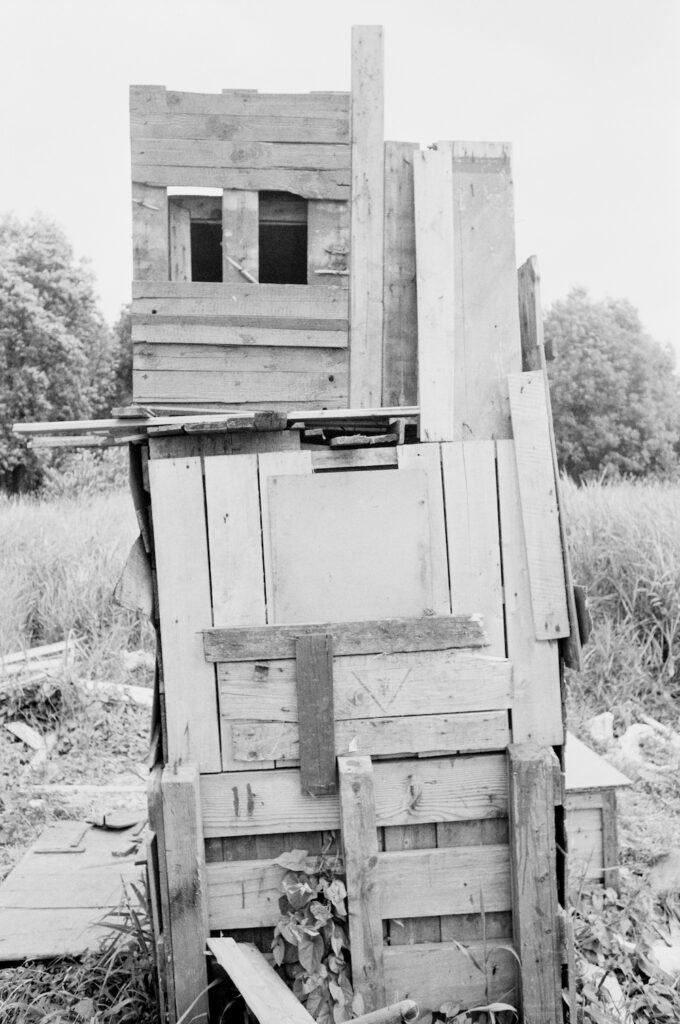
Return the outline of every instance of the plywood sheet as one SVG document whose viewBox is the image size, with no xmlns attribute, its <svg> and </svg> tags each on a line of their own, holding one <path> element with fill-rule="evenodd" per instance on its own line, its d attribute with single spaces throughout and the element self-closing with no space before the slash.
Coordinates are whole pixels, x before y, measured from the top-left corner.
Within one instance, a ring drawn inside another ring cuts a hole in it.
<svg viewBox="0 0 680 1024">
<path fill-rule="evenodd" d="M 271 535 L 271 574 L 272 614 L 269 621 L 294 623 L 318 620 L 342 621 L 393 616 L 421 616 L 432 612 L 434 605 L 427 475 L 420 469 L 396 472 L 369 471 L 358 473 L 272 478 L 268 482 L 269 517 L 265 527 Z"/>
</svg>

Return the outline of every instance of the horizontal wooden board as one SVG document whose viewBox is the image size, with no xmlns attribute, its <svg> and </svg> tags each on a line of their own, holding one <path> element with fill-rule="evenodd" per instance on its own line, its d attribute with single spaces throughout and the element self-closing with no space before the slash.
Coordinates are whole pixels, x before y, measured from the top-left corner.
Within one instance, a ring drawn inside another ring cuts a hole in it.
<svg viewBox="0 0 680 1024">
<path fill-rule="evenodd" d="M 480 913 L 482 906 L 489 912 L 511 909 L 509 850 L 507 846 L 481 847 L 405 851 L 378 854 L 377 879 L 380 895 L 380 913 L 384 919 L 445 914 Z M 283 869 L 267 860 L 245 860 L 206 864 L 210 928 L 214 930 L 273 926 L 280 918 L 278 902 Z"/>
<path fill-rule="evenodd" d="M 416 1000 L 422 1016 L 434 1012 L 447 1002 L 469 1007 L 486 1005 L 490 1001 L 502 1001 L 514 1006 L 518 1006 L 518 966 L 511 950 L 501 947 L 513 945 L 508 937 L 507 941 L 491 942 L 486 950 L 482 945 L 469 945 L 469 953 L 452 943 L 420 943 L 413 945 L 387 947 L 384 951 L 385 998 L 391 1003 L 406 998 Z M 484 965 L 486 955 L 486 974 L 474 964 Z"/>
<path fill-rule="evenodd" d="M 376 761 L 373 766 L 376 816 L 378 827 L 502 818 L 507 812 L 507 774 L 504 755 L 480 754 L 453 758 L 407 759 L 392 762 Z M 203 828 L 206 838 L 337 829 L 341 824 L 336 794 L 312 799 L 301 794 L 299 770 L 295 767 L 270 771 L 249 771 L 202 775 L 200 780 Z"/>
<path fill-rule="evenodd" d="M 169 165 L 160 166 L 138 163 L 133 167 L 133 182 L 156 186 L 237 189 L 251 191 L 288 191 L 309 199 L 350 200 L 350 177 L 348 169 L 328 170 L 313 170 L 271 167 L 267 168 L 194 166 L 190 167 Z"/>
<path fill-rule="evenodd" d="M 299 118 L 327 117 L 336 114 L 349 115 L 349 92 L 274 93 L 261 93 L 256 90 L 228 90 L 215 94 L 168 90 L 163 86 L 131 85 L 130 90 L 130 108 L 132 113 L 165 112 L 170 114 L 193 113 L 216 115 L 265 116 L 270 117 L 291 116 Z"/>
<path fill-rule="evenodd" d="M 149 344 L 178 345 L 207 345 L 228 347 L 346 348 L 348 344 L 348 332 L 340 320 L 316 320 L 304 328 L 290 329 L 284 317 L 277 326 L 244 325 L 241 321 L 235 325 L 230 317 L 226 323 L 221 317 L 217 322 L 206 323 L 197 318 L 173 319 L 169 324 L 163 317 L 145 317 L 133 319 L 132 332 L 132 342 L 145 342 Z"/>
<path fill-rule="evenodd" d="M 133 370 L 133 398 L 135 402 L 174 401 L 226 402 L 237 403 L 242 400 L 254 403 L 284 402 L 297 403 L 303 401 L 331 406 L 344 406 L 348 396 L 348 381 L 346 372 L 337 375 L 324 372 L 251 372 L 246 370 L 228 371 L 198 371 L 148 370 Z"/>
<path fill-rule="evenodd" d="M 339 349 L 303 348 L 286 348 L 278 346 L 227 346 L 194 344 L 190 345 L 136 342 L 133 347 L 134 366 L 136 370 L 158 370 L 193 373 L 200 371 L 206 373 L 235 372 L 269 374 L 290 374 L 295 376 L 313 373 L 331 375 L 347 373 L 347 353 Z"/>
<path fill-rule="evenodd" d="M 512 707 L 512 667 L 509 661 L 456 651 L 429 651 L 391 654 L 336 656 L 333 665 L 335 719 L 341 721 L 371 717 L 416 715 L 426 709 L 428 714 L 493 710 Z M 298 702 L 296 692 L 296 661 L 285 660 L 221 663 L 218 667 L 218 683 L 221 714 L 230 720 L 253 719 L 294 722 L 298 720 Z"/>
<path fill-rule="evenodd" d="M 336 656 L 355 654 L 387 654 L 400 652 L 484 647 L 486 640 L 479 616 L 469 615 L 453 616 L 428 616 L 420 618 L 400 618 L 337 623 L 313 623 L 230 629 L 208 629 L 203 632 L 205 655 L 208 661 L 233 661 L 295 658 L 295 638 L 309 633 L 320 632 L 332 634 Z"/>
<path fill-rule="evenodd" d="M 235 168 L 333 170 L 343 170 L 349 168 L 350 156 L 349 144 L 340 143 L 333 144 L 260 142 L 247 140 L 238 142 L 210 140 L 177 140 L 133 139 L 132 148 L 133 176 L 137 166 Z"/>
<path fill-rule="evenodd" d="M 276 317 L 288 320 L 318 318 L 347 320 L 349 313 L 347 290 L 331 285 L 293 285 L 205 282 L 173 282 L 154 280 L 133 283 L 133 307 L 136 315 L 151 315 L 184 317 L 193 316 L 231 316 L 237 318 L 248 316 L 261 316 Z"/>
<path fill-rule="evenodd" d="M 310 446 L 314 472 L 319 472 L 360 469 L 382 467 L 396 468 L 398 464 L 398 453 L 396 447 L 381 448 L 333 449 L 321 446 Z"/>
<path fill-rule="evenodd" d="M 327 116 L 296 116 L 292 114 L 215 114 L 180 112 L 148 112 L 144 114 L 133 114 L 130 123 L 132 140 L 153 139 L 182 139 L 228 141 L 250 141 L 286 143 L 338 143 L 347 142 L 349 138 L 349 120 L 346 114 L 332 113 Z"/>
<path fill-rule="evenodd" d="M 511 739 L 506 711 L 394 717 L 367 718 L 335 723 L 335 746 L 337 754 L 352 753 L 386 756 L 440 752 L 495 750 L 503 749 Z M 295 761 L 299 758 L 299 732 L 297 723 L 233 722 L 228 726 L 233 760 L 249 763 L 274 760 L 278 762 Z"/>
</svg>

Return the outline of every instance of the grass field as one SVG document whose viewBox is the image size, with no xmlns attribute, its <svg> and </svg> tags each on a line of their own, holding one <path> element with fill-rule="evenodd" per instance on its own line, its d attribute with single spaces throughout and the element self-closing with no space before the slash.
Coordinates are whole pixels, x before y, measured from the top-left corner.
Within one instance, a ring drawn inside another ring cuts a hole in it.
<svg viewBox="0 0 680 1024">
<path fill-rule="evenodd" d="M 584 673 L 568 675 L 569 716 L 577 733 L 592 714 L 613 710 L 618 733 L 644 711 L 677 729 L 680 669 L 680 486 L 624 483 L 577 488 L 568 482 L 563 485 L 575 580 L 588 587 L 595 628 L 586 652 Z M 96 484 L 79 465 L 53 485 L 50 500 L 0 500 L 0 654 L 58 640 L 72 632 L 82 639 L 75 672 L 79 677 L 129 682 L 119 656 L 122 650 L 153 649 L 152 630 L 112 602 L 111 594 L 136 531 L 131 499 L 120 485 L 120 467 L 110 466 Z M 645 867 L 680 826 L 680 799 L 671 788 L 636 787 L 635 813 L 642 818 L 627 840 L 625 859 L 637 871 L 634 894 L 623 902 L 612 897 L 588 906 L 577 917 L 577 932 L 585 958 L 596 954 L 617 977 L 638 1006 L 636 1020 L 669 1024 L 680 1019 L 680 997 L 675 986 L 644 982 L 645 937 L 676 912 L 674 906 L 656 907 L 641 883 Z M 7 1022 L 88 1019 L 118 1024 L 146 1019 L 153 996 L 148 959 L 133 928 L 118 957 L 109 947 L 103 972 L 92 959 L 83 965 L 0 972 L 0 1006 L 13 1008 Z M 110 759 L 143 757 L 145 722 L 137 711 L 80 704 L 74 696 L 60 705 L 61 725 L 88 754 L 71 762 L 76 772 L 106 774 Z M 0 827 L 12 835 L 11 861 L 47 819 L 67 812 L 59 807 L 33 808 L 21 788 L 31 777 L 23 764 L 19 783 L 11 778 L 18 745 L 0 734 L 0 767 L 11 798 L 5 802 Z M 585 984 L 581 988 L 585 1021 L 611 1021 L 597 991 L 589 998 Z M 623 927 L 641 952 L 639 963 L 632 954 L 623 957 L 617 944 Z M 115 978 L 115 992 L 105 984 L 93 989 L 92 977 Z"/>
</svg>

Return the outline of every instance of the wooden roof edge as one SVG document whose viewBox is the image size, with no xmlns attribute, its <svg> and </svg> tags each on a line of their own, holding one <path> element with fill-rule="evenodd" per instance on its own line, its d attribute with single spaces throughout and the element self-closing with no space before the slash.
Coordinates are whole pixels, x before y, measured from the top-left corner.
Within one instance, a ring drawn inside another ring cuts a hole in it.
<svg viewBox="0 0 680 1024">
<path fill-rule="evenodd" d="M 571 733 L 567 731 L 565 749 L 565 773 L 567 793 L 583 792 L 631 786 L 633 781 Z"/>
</svg>

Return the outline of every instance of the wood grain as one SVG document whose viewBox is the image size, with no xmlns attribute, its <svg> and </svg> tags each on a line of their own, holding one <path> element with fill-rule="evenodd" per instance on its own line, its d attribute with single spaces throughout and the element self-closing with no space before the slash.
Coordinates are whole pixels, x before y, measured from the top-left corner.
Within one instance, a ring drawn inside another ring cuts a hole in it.
<svg viewBox="0 0 680 1024">
<path fill-rule="evenodd" d="M 418 148 L 416 143 L 386 142 L 385 147 L 383 325 L 383 404 L 393 406 L 416 404 L 417 396 L 418 368 L 417 359 L 416 247 L 413 172 L 414 151 Z"/>
<path fill-rule="evenodd" d="M 337 787 L 333 724 L 335 720 L 332 636 L 321 633 L 301 637 L 296 640 L 295 681 L 300 743 L 300 779 L 302 793 L 315 797 L 335 792 Z M 239 717 L 235 707 L 231 711 L 232 717 Z M 260 708 L 260 716 L 266 713 Z"/>
</svg>

